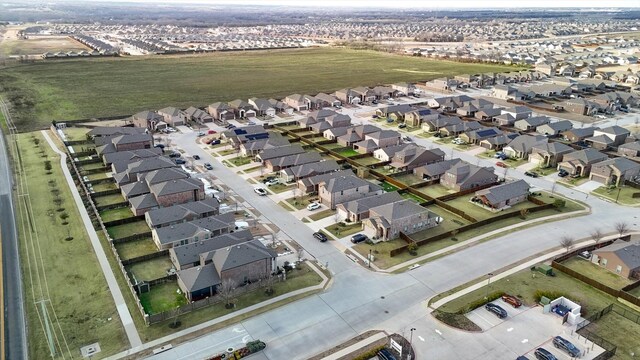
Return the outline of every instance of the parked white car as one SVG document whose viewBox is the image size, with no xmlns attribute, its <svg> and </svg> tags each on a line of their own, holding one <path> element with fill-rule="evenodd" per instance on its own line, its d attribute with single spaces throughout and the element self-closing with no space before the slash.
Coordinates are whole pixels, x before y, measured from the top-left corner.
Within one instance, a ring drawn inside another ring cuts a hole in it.
<svg viewBox="0 0 640 360">
<path fill-rule="evenodd" d="M 266 190 L 263 188 L 255 188 L 254 191 L 255 192 L 259 195 L 262 196 L 266 196 L 268 194 Z"/>
<path fill-rule="evenodd" d="M 319 209 L 321 207 L 319 203 L 315 202 L 313 202 L 307 206 L 307 210 L 311 211 Z"/>
</svg>

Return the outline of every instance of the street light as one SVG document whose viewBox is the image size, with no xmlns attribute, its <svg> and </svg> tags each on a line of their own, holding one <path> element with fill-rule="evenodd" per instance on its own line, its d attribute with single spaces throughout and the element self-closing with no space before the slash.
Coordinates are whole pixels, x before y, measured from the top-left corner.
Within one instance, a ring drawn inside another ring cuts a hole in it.
<svg viewBox="0 0 640 360">
<path fill-rule="evenodd" d="M 411 328 L 410 331 L 410 339 L 409 348 L 408 359 L 411 360 L 412 358 L 412 340 L 413 332 L 417 329 L 415 328 Z"/>
<path fill-rule="evenodd" d="M 369 268 L 371 268 L 372 251 L 372 249 L 369 249 L 368 267 Z"/>
<path fill-rule="evenodd" d="M 489 273 L 487 274 L 488 280 L 488 282 L 486 290 L 486 294 L 485 298 L 488 304 L 489 300 L 488 296 L 489 294 L 489 290 L 491 278 L 492 275 L 493 277 L 493 273 Z"/>
</svg>

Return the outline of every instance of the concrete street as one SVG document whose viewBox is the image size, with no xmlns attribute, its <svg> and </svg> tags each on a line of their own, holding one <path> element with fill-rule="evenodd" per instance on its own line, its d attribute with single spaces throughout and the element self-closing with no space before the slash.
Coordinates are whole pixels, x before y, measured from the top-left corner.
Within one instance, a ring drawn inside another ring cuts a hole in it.
<svg viewBox="0 0 640 360">
<path fill-rule="evenodd" d="M 211 162 L 215 167 L 211 172 L 264 216 L 302 246 L 309 254 L 328 266 L 334 277 L 334 284 L 325 292 L 266 313 L 235 325 L 243 327 L 250 338 L 263 340 L 269 345 L 263 354 L 270 359 L 292 358 L 304 359 L 369 329 L 379 329 L 402 333 L 411 326 L 416 328 L 414 345 L 419 358 L 454 359 L 481 359 L 490 355 L 495 359 L 512 359 L 517 355 L 493 333 L 469 334 L 443 326 L 429 315 L 424 301 L 434 295 L 535 254 L 558 246 L 558 239 L 563 235 L 570 235 L 575 238 L 588 237 L 590 231 L 598 227 L 605 232 L 614 232 L 614 222 L 625 221 L 637 228 L 637 215 L 627 209 L 561 186 L 556 186 L 554 191 L 587 203 L 593 208 L 590 215 L 544 224 L 494 239 L 430 262 L 415 270 L 397 275 L 389 275 L 371 272 L 354 263 L 329 243 L 321 243 L 312 238 L 312 229 L 268 197 L 261 197 L 253 192 L 253 187 L 215 159 L 195 142 L 196 133 L 188 132 L 171 136 L 174 142 L 190 155 L 200 154 L 202 161 Z M 212 355 L 228 346 L 239 346 L 238 339 L 224 341 L 229 328 L 203 336 L 197 340 L 175 347 L 172 353 L 179 358 L 193 353 L 194 349 L 204 350 L 196 341 L 206 344 L 221 344 L 216 348 L 210 348 Z M 494 159 L 480 159 L 453 149 L 446 154 L 487 165 L 493 164 Z M 553 183 L 544 178 L 527 179 L 533 186 L 551 190 Z M 520 178 L 525 176 L 518 170 L 510 170 L 507 176 Z M 433 144 L 427 139 L 416 138 L 416 142 L 427 147 Z"/>
</svg>

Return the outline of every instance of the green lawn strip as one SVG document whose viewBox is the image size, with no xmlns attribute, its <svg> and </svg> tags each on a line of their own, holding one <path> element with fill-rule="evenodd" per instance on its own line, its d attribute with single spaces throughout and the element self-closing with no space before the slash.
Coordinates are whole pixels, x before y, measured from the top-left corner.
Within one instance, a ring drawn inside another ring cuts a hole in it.
<svg viewBox="0 0 640 360">
<path fill-rule="evenodd" d="M 91 182 L 99 180 L 107 179 L 108 177 L 106 173 L 101 173 L 103 172 L 99 173 L 87 175 L 86 176 L 89 180 Z"/>
<path fill-rule="evenodd" d="M 392 192 L 398 190 L 398 187 L 395 186 L 386 182 L 383 182 L 379 184 L 383 189 L 386 192 Z"/>
<path fill-rule="evenodd" d="M 418 183 L 423 181 L 420 177 L 411 173 L 408 173 L 410 174 L 406 174 L 397 176 L 392 176 L 394 179 L 403 183 L 408 186 Z"/>
<path fill-rule="evenodd" d="M 252 162 L 252 158 L 248 157 L 245 157 L 240 156 L 236 157 L 226 160 L 236 166 L 240 166 L 248 164 Z"/>
<path fill-rule="evenodd" d="M 283 184 L 279 183 L 279 184 L 272 185 L 267 187 L 268 189 L 277 194 L 280 193 L 287 191 L 290 191 L 296 187 L 296 184 Z"/>
<path fill-rule="evenodd" d="M 633 281 L 620 276 L 608 270 L 579 257 L 574 257 L 563 262 L 562 264 L 578 272 L 583 275 L 615 289 L 620 289 L 632 283 Z"/>
<path fill-rule="evenodd" d="M 292 209 L 291 206 L 287 205 L 290 203 L 283 201 L 278 202 L 278 204 L 288 211 L 295 211 L 295 209 Z"/>
<path fill-rule="evenodd" d="M 356 223 L 346 223 L 340 222 L 326 227 L 325 230 L 329 232 L 338 238 L 340 238 L 354 234 L 362 231 L 362 224 L 358 222 Z"/>
<path fill-rule="evenodd" d="M 285 200 L 286 202 L 294 207 L 298 210 L 301 210 L 306 208 L 310 203 L 318 200 L 318 196 L 316 195 L 303 195 L 305 196 L 294 198 L 290 198 Z"/>
<path fill-rule="evenodd" d="M 157 247 L 151 238 L 146 238 L 138 240 L 132 241 L 115 244 L 115 246 L 121 259 L 124 260 L 135 258 L 137 257 L 154 253 L 158 251 Z"/>
<path fill-rule="evenodd" d="M 640 286 L 639 286 L 635 288 L 628 292 L 631 294 L 636 297 L 640 298 Z"/>
<path fill-rule="evenodd" d="M 346 148 L 346 149 L 341 150 L 337 153 L 343 156 L 348 157 L 359 155 L 361 153 L 359 153 L 355 150 L 350 148 Z"/>
<path fill-rule="evenodd" d="M 99 192 L 104 191 L 113 190 L 117 189 L 117 187 L 115 183 L 111 182 L 107 182 L 103 183 L 100 183 L 92 186 L 92 187 L 95 192 Z"/>
<path fill-rule="evenodd" d="M 380 162 L 381 161 L 372 156 L 367 157 L 358 159 L 355 159 L 356 162 L 362 166 L 367 166 L 376 164 Z"/>
<path fill-rule="evenodd" d="M 90 163 L 81 165 L 79 170 L 82 172 L 83 171 L 98 169 L 100 169 L 104 168 L 106 173 L 106 171 L 108 171 L 104 164 L 101 162 L 93 162 L 95 163 Z"/>
<path fill-rule="evenodd" d="M 128 266 L 127 270 L 134 276 L 137 281 L 148 281 L 161 278 L 167 275 L 167 271 L 173 267 L 173 265 L 168 255 L 166 255 L 136 263 Z"/>
<path fill-rule="evenodd" d="M 238 153 L 238 150 L 236 149 L 228 149 L 224 150 L 218 151 L 218 153 L 220 156 L 224 156 L 236 153 Z"/>
<path fill-rule="evenodd" d="M 307 217 L 310 219 L 314 221 L 317 221 L 327 217 L 330 216 L 334 215 L 336 212 L 336 210 L 326 209 L 325 210 L 318 212 L 315 213 Z"/>
<path fill-rule="evenodd" d="M 424 138 L 430 138 L 434 136 L 434 133 L 424 132 L 421 133 L 416 135 L 416 136 Z"/>
<path fill-rule="evenodd" d="M 126 207 L 111 209 L 102 211 L 99 213 L 101 218 L 102 218 L 103 222 L 107 222 L 129 218 L 134 216 L 130 208 Z"/>
<path fill-rule="evenodd" d="M 612 311 L 586 327 L 588 331 L 605 339 L 617 346 L 616 354 L 614 358 L 617 360 L 632 360 L 637 359 L 637 354 L 640 354 L 640 329 L 640 325 L 613 311 Z M 638 313 L 633 312 L 632 317 L 640 316 Z M 636 354 L 634 357 L 630 354 Z M 626 311 L 631 311 L 625 308 Z"/>
<path fill-rule="evenodd" d="M 546 176 L 557 172 L 558 170 L 554 167 L 544 167 L 546 168 L 540 167 L 538 167 L 532 170 L 542 176 Z"/>
<path fill-rule="evenodd" d="M 158 338 L 189 327 L 199 324 L 203 322 L 223 316 L 281 295 L 300 289 L 320 284 L 322 281 L 321 277 L 306 265 L 304 265 L 299 269 L 292 270 L 288 273 L 286 281 L 279 282 L 274 285 L 274 294 L 270 296 L 265 294 L 264 289 L 258 289 L 254 291 L 233 297 L 237 300 L 233 309 L 226 309 L 224 305 L 220 303 L 205 307 L 189 313 L 180 316 L 179 320 L 182 324 L 180 328 L 173 330 L 167 326 L 174 320 L 169 320 L 156 324 L 150 326 L 145 329 L 145 334 L 151 338 Z M 264 312 L 311 295 L 314 293 L 311 292 L 280 301 L 276 303 L 229 320 L 216 325 L 212 328 L 208 328 L 207 331 L 227 326 L 238 321 Z"/>
<path fill-rule="evenodd" d="M 630 206 L 640 205 L 640 197 L 634 198 L 631 196 L 636 193 L 640 193 L 640 189 L 633 188 L 629 186 L 618 187 L 614 187 L 610 188 L 605 186 L 601 186 L 590 193 L 600 197 L 605 198 L 611 200 L 615 202 L 617 199 L 617 203 L 625 205 L 632 205 Z"/>
<path fill-rule="evenodd" d="M 134 235 L 143 233 L 150 232 L 150 228 L 144 220 L 140 220 L 135 222 L 109 227 L 108 226 L 107 230 L 113 239 L 118 239 Z"/>
<path fill-rule="evenodd" d="M 27 175 L 28 197 L 16 197 L 16 201 L 31 199 L 33 219 L 28 219 L 16 204 L 16 211 L 20 240 L 21 263 L 24 283 L 28 349 L 31 358 L 37 359 L 50 357 L 45 333 L 34 304 L 32 289 L 36 290 L 36 300 L 47 299 L 47 307 L 50 317 L 54 308 L 58 322 L 50 323 L 51 332 L 62 342 L 62 334 L 67 342 L 71 355 L 64 349 L 65 356 L 75 356 L 80 347 L 99 341 L 102 349 L 101 357 L 112 355 L 127 348 L 128 342 L 111 295 L 92 248 L 78 210 L 75 206 L 70 190 L 59 166 L 59 159 L 39 133 L 18 135 L 20 154 L 19 158 Z M 68 225 L 63 225 L 53 202 L 54 196 L 50 191 L 55 187 L 49 186 L 49 180 L 54 180 L 65 211 L 69 216 L 66 220 Z M 40 274 L 46 274 L 48 289 L 41 295 L 38 282 L 27 274 L 36 274 L 36 265 Z M 33 234 L 34 245 L 39 262 L 26 261 L 27 253 L 34 254 L 29 234 Z M 52 162 L 51 175 L 45 175 L 43 169 L 44 156 Z M 35 149 L 31 139 L 32 135 L 40 140 L 39 151 Z M 42 248 L 42 257 L 38 252 L 36 243 Z M 64 241 L 69 236 L 74 238 L 70 241 Z"/>
<path fill-rule="evenodd" d="M 257 165 L 259 166 L 256 166 L 244 169 L 243 171 L 246 173 L 250 173 L 258 170 L 264 167 L 261 165 Z"/>
<path fill-rule="evenodd" d="M 408 192 L 406 192 L 400 195 L 403 197 L 403 198 L 412 200 L 417 203 L 421 203 L 427 201 L 426 199 L 420 197 Z"/>
<path fill-rule="evenodd" d="M 96 204 L 96 206 L 103 206 L 121 203 L 125 201 L 125 200 L 121 194 L 114 194 L 112 195 L 108 195 L 95 197 L 94 200 Z"/>
<path fill-rule="evenodd" d="M 169 281 L 169 282 L 151 287 L 149 292 L 143 293 L 140 294 L 140 301 L 143 307 L 148 314 L 154 314 L 174 309 L 179 306 L 186 304 L 187 300 L 183 295 L 179 293 L 179 289 L 177 281 Z"/>
</svg>

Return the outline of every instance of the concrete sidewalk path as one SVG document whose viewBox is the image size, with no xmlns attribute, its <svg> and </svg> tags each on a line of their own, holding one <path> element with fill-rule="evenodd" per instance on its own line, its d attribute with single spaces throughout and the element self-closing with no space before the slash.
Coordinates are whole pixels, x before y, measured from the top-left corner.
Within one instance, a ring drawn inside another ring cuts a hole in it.
<svg viewBox="0 0 640 360">
<path fill-rule="evenodd" d="M 339 359 L 356 351 L 374 342 L 387 337 L 387 335 L 383 332 L 378 332 L 378 333 L 360 341 L 337 352 L 323 358 L 322 360 L 335 360 Z"/>
<path fill-rule="evenodd" d="M 60 151 L 50 137 L 46 130 L 42 130 L 41 133 L 49 145 L 56 153 L 60 155 L 60 163 L 63 173 L 72 193 L 75 203 L 87 232 L 101 269 L 105 277 L 127 336 L 129 340 L 131 347 L 137 347 L 143 345 L 123 296 L 99 239 L 90 219 L 81 197 L 75 185 L 70 172 L 66 164 L 66 153 Z"/>
</svg>

